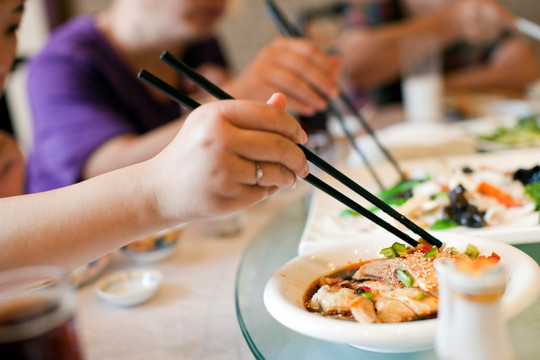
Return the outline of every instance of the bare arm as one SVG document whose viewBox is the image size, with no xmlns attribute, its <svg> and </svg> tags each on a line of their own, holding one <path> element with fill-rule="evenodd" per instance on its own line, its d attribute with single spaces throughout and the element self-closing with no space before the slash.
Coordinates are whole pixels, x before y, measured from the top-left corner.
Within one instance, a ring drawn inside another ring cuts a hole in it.
<svg viewBox="0 0 540 360">
<path fill-rule="evenodd" d="M 182 120 L 177 120 L 142 135 L 128 134 L 113 138 L 103 144 L 91 154 L 86 163 L 82 175 L 83 179 L 87 179 L 117 169 L 143 161 L 147 160 L 154 156 L 162 150 L 172 141 L 182 126 Z"/>
<path fill-rule="evenodd" d="M 236 211 L 258 202 L 279 189 L 293 185 L 295 176 L 306 176 L 309 170 L 305 157 L 295 143 L 305 143 L 306 135 L 295 120 L 282 110 L 286 107 L 284 96 L 276 96 L 271 99 L 273 106 L 247 101 L 231 101 L 215 102 L 199 108 L 189 116 L 182 130 L 164 150 L 150 160 L 105 174 L 74 185 L 47 192 L 0 199 L 0 216 L 2 223 L 0 230 L 0 269 L 37 264 L 52 264 L 73 268 L 106 254 L 148 233 L 184 222 L 199 220 Z M 259 162 L 264 174 L 259 186 L 255 185 L 255 161 Z"/>
<path fill-rule="evenodd" d="M 445 81 L 447 89 L 460 89 L 467 88 L 469 89 L 491 87 L 492 88 L 502 87 L 521 90 L 528 84 L 540 77 L 540 64 L 537 57 L 529 46 L 523 40 L 515 38 L 508 41 L 498 47 L 488 65 L 476 67 L 451 73 L 446 77 Z"/>
<path fill-rule="evenodd" d="M 399 23 L 382 26 L 369 30 L 359 29 L 350 31 L 344 34 L 339 44 L 339 49 L 343 56 L 345 71 L 352 81 L 360 88 L 368 89 L 396 79 L 399 75 L 400 69 L 400 44 L 408 37 L 431 35 L 437 38 L 442 48 L 455 41 L 462 40 L 473 43 L 491 41 L 497 38 L 503 29 L 513 29 L 513 18 L 508 12 L 495 2 L 488 0 L 456 0 L 435 10 L 412 17 Z M 420 4 L 429 5 L 427 1 L 417 1 L 416 8 Z M 518 59 L 519 54 L 506 54 Z"/>
<path fill-rule="evenodd" d="M 441 41 L 442 45 L 450 43 L 456 36 L 454 32 L 449 31 L 449 18 L 444 10 L 439 10 L 428 16 L 404 21 L 398 24 L 393 24 L 372 29 L 365 29 L 351 30 L 345 33 L 340 40 L 338 48 L 343 57 L 343 65 L 345 72 L 351 81 L 359 87 L 364 89 L 368 89 L 393 80 L 399 76 L 400 68 L 400 45 L 404 38 L 415 36 L 434 35 Z"/>
</svg>

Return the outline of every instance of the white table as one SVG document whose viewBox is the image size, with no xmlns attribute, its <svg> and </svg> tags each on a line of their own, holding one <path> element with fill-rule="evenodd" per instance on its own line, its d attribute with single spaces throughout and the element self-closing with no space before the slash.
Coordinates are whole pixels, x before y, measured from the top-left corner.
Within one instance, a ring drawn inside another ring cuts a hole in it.
<svg viewBox="0 0 540 360">
<path fill-rule="evenodd" d="M 241 333 L 235 313 L 234 296 L 235 278 L 239 262 L 246 246 L 283 207 L 302 196 L 307 190 L 307 184 L 301 183 L 295 191 L 284 191 L 245 211 L 246 225 L 241 235 L 228 238 L 211 238 L 205 235 L 202 223 L 189 225 L 174 255 L 162 262 L 151 266 L 163 271 L 164 281 L 155 297 L 145 303 L 133 308 L 121 308 L 106 302 L 95 294 L 96 280 L 78 289 L 78 314 L 79 328 L 88 360 L 121 359 L 135 360 L 140 359 L 253 359 L 252 355 Z M 120 253 L 115 253 L 106 274 L 118 270 L 138 266 Z"/>
</svg>

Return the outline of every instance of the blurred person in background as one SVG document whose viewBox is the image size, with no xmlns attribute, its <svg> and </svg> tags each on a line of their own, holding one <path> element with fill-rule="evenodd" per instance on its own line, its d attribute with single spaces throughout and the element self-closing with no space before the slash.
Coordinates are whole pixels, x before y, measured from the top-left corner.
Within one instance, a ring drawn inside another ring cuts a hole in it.
<svg viewBox="0 0 540 360">
<path fill-rule="evenodd" d="M 344 14 L 346 27 L 336 46 L 342 56 L 344 71 L 349 82 L 365 97 L 371 97 L 379 106 L 401 101 L 400 72 L 400 46 L 406 38 L 431 35 L 436 37 L 443 52 L 442 61 L 445 89 L 450 90 L 473 89 L 506 89 L 510 91 L 523 91 L 526 86 L 540 77 L 540 63 L 532 48 L 514 33 L 514 17 L 498 3 L 490 0 L 351 0 Z"/>
<path fill-rule="evenodd" d="M 23 156 L 10 134 L 0 133 L 0 216 L 2 223 L 0 230 L 0 270 L 31 265 L 55 265 L 71 269 L 100 257 L 144 235 L 182 223 L 206 219 L 234 212 L 256 203 L 276 192 L 280 188 L 294 187 L 298 176 L 307 176 L 309 169 L 305 157 L 297 144 L 307 142 L 307 136 L 296 120 L 286 113 L 286 98 L 280 94 L 274 94 L 267 103 L 242 100 L 221 101 L 203 105 L 188 116 L 183 127 L 163 150 L 148 160 L 107 173 L 73 185 L 41 193 L 21 195 L 23 182 Z M 13 64 L 17 42 L 16 31 L 20 23 L 24 7 L 24 0 L 1 0 L 0 8 L 0 85 L 4 82 Z M 263 176 L 258 180 L 257 163 L 261 168 Z"/>
<path fill-rule="evenodd" d="M 325 55 L 307 40 L 278 38 L 262 50 L 238 76 L 231 77 L 227 69 L 227 61 L 214 34 L 220 19 L 224 16 L 228 0 L 114 0 L 110 7 L 94 16 L 86 16 L 75 18 L 61 27 L 53 34 L 43 50 L 32 61 L 29 74 L 29 98 L 33 114 L 34 142 L 28 165 L 28 191 L 33 192 L 57 188 L 150 158 L 170 142 L 182 125 L 182 112 L 177 104 L 138 80 L 136 76 L 141 67 L 146 69 L 170 84 L 202 101 L 209 98 L 205 95 L 195 93 L 197 89 L 158 58 L 165 49 L 182 59 L 236 98 L 264 101 L 273 93 L 280 92 L 287 96 L 290 111 L 303 115 L 311 115 L 326 108 L 325 98 L 337 95 L 336 82 L 339 76 L 339 60 Z"/>
</svg>

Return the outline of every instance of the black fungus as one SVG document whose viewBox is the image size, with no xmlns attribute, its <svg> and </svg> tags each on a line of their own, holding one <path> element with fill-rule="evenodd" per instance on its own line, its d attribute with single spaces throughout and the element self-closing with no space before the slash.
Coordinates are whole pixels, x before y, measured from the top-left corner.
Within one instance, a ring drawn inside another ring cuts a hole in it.
<svg viewBox="0 0 540 360">
<path fill-rule="evenodd" d="M 530 169 L 520 169 L 515 172 L 513 176 L 513 179 L 521 182 L 525 185 L 535 183 L 540 181 L 540 165 L 536 165 L 536 166 Z"/>
<path fill-rule="evenodd" d="M 449 193 L 450 204 L 444 208 L 445 217 L 458 223 L 463 226 L 474 228 L 479 228 L 485 226 L 484 214 L 478 210 L 478 208 L 468 202 L 465 195 L 467 190 L 461 185 L 459 185 Z"/>
</svg>

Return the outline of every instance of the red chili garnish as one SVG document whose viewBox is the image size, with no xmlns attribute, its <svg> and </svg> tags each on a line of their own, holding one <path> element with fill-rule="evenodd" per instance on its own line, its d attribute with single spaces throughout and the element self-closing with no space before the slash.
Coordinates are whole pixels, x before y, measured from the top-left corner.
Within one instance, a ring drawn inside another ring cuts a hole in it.
<svg viewBox="0 0 540 360">
<path fill-rule="evenodd" d="M 497 258 L 495 259 L 500 260 L 500 257 L 497 253 L 493 252 L 492 253 L 490 257 Z"/>
<path fill-rule="evenodd" d="M 367 292 L 371 292 L 371 288 L 366 286 L 363 286 L 363 287 L 366 293 Z"/>
<path fill-rule="evenodd" d="M 434 246 L 431 245 L 426 245 L 421 248 L 421 252 L 425 254 L 426 253 Z"/>
</svg>

